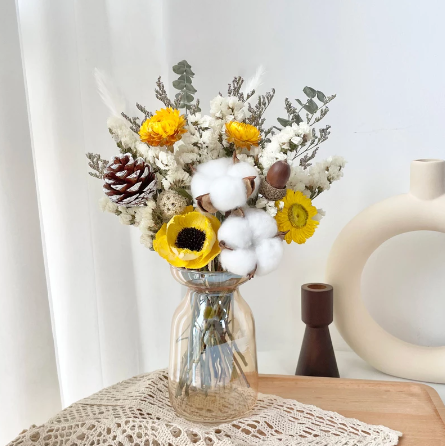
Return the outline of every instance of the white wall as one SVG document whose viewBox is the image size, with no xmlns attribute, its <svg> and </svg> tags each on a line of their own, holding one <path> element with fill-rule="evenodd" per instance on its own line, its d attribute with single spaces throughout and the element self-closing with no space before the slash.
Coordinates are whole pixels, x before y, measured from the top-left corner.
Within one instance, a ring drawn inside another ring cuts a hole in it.
<svg viewBox="0 0 445 446">
<path fill-rule="evenodd" d="M 167 263 L 140 245 L 138 230 L 121 226 L 113 216 L 101 214 L 96 205 L 102 191 L 99 183 L 86 175 L 85 151 L 100 152 L 109 158 L 116 150 L 105 126 L 107 112 L 96 93 L 92 73 L 96 66 L 111 73 L 132 104 L 138 101 L 153 109 L 162 106 L 154 100 L 154 83 L 160 73 L 169 84 L 172 79 L 170 66 L 185 58 L 192 64 L 204 112 L 211 97 L 224 90 L 234 75 L 250 76 L 261 63 L 268 71 L 263 87 L 275 87 L 278 91 L 267 117 L 283 116 L 284 97 L 301 97 L 305 84 L 337 96 L 325 121 L 333 126 L 331 138 L 320 150 L 320 158 L 339 153 L 349 160 L 344 179 L 314 203 L 328 213 L 313 238 L 305 246 L 288 245 L 281 270 L 246 284 L 242 292 L 255 312 L 259 350 L 283 349 L 294 355 L 296 363 L 304 327 L 300 320 L 299 286 L 308 281 L 323 281 L 326 258 L 338 232 L 352 217 L 372 203 L 408 190 L 409 164 L 413 158 L 445 158 L 442 139 L 445 87 L 445 65 L 443 54 L 445 4 L 438 1 L 316 1 L 171 1 L 67 0 L 18 0 L 22 30 L 42 216 L 45 229 L 47 257 L 63 399 L 65 405 L 108 384 L 167 364 L 170 318 L 180 298 L 179 286 L 170 278 Z M 392 241 L 375 254 L 365 272 L 364 296 L 374 316 L 386 326 L 392 326 L 391 314 L 399 313 L 395 329 L 400 337 L 426 344 L 445 344 L 445 330 L 437 314 L 445 314 L 442 277 L 444 236 L 409 236 L 412 250 L 397 254 L 398 241 Z M 424 284 L 414 276 L 428 278 L 428 293 L 416 294 Z M 348 348 L 333 329 L 335 346 L 340 350 Z M 407 281 L 403 286 L 404 296 L 395 297 L 401 276 Z M 394 266 L 403 259 L 403 272 Z"/>
<path fill-rule="evenodd" d="M 442 23 L 445 5 L 438 1 L 415 2 L 303 1 L 231 1 L 221 4 L 217 13 L 214 2 L 170 2 L 169 29 L 178 31 L 169 33 L 168 51 L 171 63 L 186 57 L 197 74 L 195 83 L 204 104 L 218 89 L 223 90 L 233 74 L 248 76 L 262 62 L 268 71 L 264 87 L 274 86 L 277 91 L 276 99 L 268 112 L 269 117 L 283 116 L 282 104 L 285 97 L 301 97 L 300 89 L 308 85 L 337 96 L 325 121 L 333 126 L 331 139 L 321 147 L 319 157 L 338 154 L 348 159 L 344 179 L 316 200 L 316 205 L 325 209 L 327 214 L 313 238 L 303 246 L 292 245 L 287 247 L 282 269 L 268 277 L 256 279 L 244 287 L 243 293 L 253 308 L 257 319 L 259 349 L 287 348 L 297 358 L 303 326 L 299 319 L 299 288 L 302 283 L 323 280 L 325 264 L 330 248 L 340 230 L 352 217 L 372 203 L 408 190 L 410 160 L 418 158 L 445 158 L 445 145 L 442 139 L 445 97 L 444 27 Z M 365 271 L 363 291 L 364 298 L 374 317 L 386 328 L 403 339 L 427 345 L 445 345 L 445 279 L 443 273 L 445 265 L 445 236 L 441 234 L 409 234 L 390 241 L 375 253 Z M 334 330 L 335 347 L 339 349 L 348 348 Z"/>
</svg>

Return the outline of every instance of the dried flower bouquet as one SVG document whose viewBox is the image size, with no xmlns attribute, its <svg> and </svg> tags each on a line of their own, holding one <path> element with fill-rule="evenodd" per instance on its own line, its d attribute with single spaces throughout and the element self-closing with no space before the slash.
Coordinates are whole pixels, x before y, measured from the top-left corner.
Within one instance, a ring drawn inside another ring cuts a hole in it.
<svg viewBox="0 0 445 446">
<path fill-rule="evenodd" d="M 229 84 L 227 96 L 220 94 L 210 102 L 210 115 L 202 115 L 199 100 L 195 100 L 194 73 L 185 59 L 172 68 L 179 77 L 172 84 L 178 91 L 173 101 L 169 98 L 161 78 L 156 83 L 155 95 L 166 107 L 153 113 L 137 103 L 143 118 L 130 117 L 120 109 L 103 76 L 97 75 L 101 95 L 114 114 L 107 121 L 109 131 L 121 152 L 109 162 L 92 153 L 87 154 L 92 176 L 104 180 L 104 196 L 101 200 L 102 209 L 117 215 L 123 224 L 137 226 L 141 232 L 141 244 L 156 251 L 172 265 L 191 269 L 226 270 L 241 275 L 267 274 L 278 266 L 284 250 L 281 241 L 303 243 L 312 236 L 325 212 L 313 206 L 313 200 L 343 175 L 344 159 L 337 156 L 312 164 L 320 145 L 329 138 L 330 126 L 314 128 L 329 112 L 328 104 L 335 98 L 309 87 L 304 87 L 305 101 L 297 99 L 295 104 L 285 98 L 286 118 L 278 118 L 279 126 L 266 127 L 265 112 L 276 94 L 274 89 L 263 95 L 256 93 L 262 74 L 260 69 L 248 83 L 238 76 Z"/>
</svg>

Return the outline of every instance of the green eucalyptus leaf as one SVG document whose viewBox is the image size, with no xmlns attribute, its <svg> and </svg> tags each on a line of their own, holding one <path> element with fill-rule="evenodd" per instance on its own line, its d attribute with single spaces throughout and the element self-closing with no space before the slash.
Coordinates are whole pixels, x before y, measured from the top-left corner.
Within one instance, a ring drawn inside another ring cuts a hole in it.
<svg viewBox="0 0 445 446">
<path fill-rule="evenodd" d="M 317 112 L 318 108 L 317 104 L 311 98 L 306 105 L 305 104 L 304 108 L 308 113 L 313 114 Z"/>
<path fill-rule="evenodd" d="M 292 121 L 282 118 L 277 118 L 277 121 L 284 127 L 290 126 L 292 125 Z"/>
<path fill-rule="evenodd" d="M 182 97 L 183 93 L 181 92 L 177 92 L 179 93 L 175 94 L 175 98 L 178 99 L 180 99 Z"/>
<path fill-rule="evenodd" d="M 193 77 L 195 74 L 190 68 L 186 68 L 185 73 L 189 76 Z"/>
<path fill-rule="evenodd" d="M 191 68 L 191 65 L 185 60 L 183 60 L 177 63 L 179 64 L 176 65 L 182 66 L 186 68 Z"/>
<path fill-rule="evenodd" d="M 192 82 L 192 81 L 191 77 L 185 74 L 182 75 L 177 79 L 183 81 L 186 83 L 191 84 Z"/>
<path fill-rule="evenodd" d="M 296 98 L 296 102 L 301 106 L 304 106 L 303 102 L 301 100 L 297 99 Z"/>
<path fill-rule="evenodd" d="M 182 108 L 191 106 L 194 99 L 194 97 L 190 95 L 190 96 L 186 97 L 188 98 L 183 97 L 180 102 L 179 107 Z"/>
<path fill-rule="evenodd" d="M 185 90 L 188 92 L 192 93 L 196 93 L 198 91 L 191 85 L 193 84 L 186 84 L 185 86 Z"/>
<path fill-rule="evenodd" d="M 299 114 L 295 114 L 294 116 L 293 114 L 294 120 L 297 124 L 298 124 L 302 122 L 303 122 L 303 120 L 300 116 Z"/>
<path fill-rule="evenodd" d="M 174 73 L 182 75 L 183 74 L 186 72 L 186 68 L 182 66 L 178 65 L 174 65 L 172 69 L 173 69 Z"/>
<path fill-rule="evenodd" d="M 183 90 L 185 87 L 185 82 L 181 80 L 174 80 L 172 84 L 174 88 L 175 88 L 179 90 Z"/>
<path fill-rule="evenodd" d="M 314 89 L 310 87 L 306 86 L 303 90 L 303 91 L 307 97 L 312 98 L 314 98 L 316 95 L 317 91 Z"/>
<path fill-rule="evenodd" d="M 317 98 L 320 102 L 324 103 L 325 102 L 327 98 L 326 97 L 321 91 L 317 91 Z"/>
<path fill-rule="evenodd" d="M 193 102 L 194 98 L 195 97 L 191 94 L 187 92 L 184 93 L 186 94 L 184 94 L 182 102 L 190 103 Z"/>
</svg>

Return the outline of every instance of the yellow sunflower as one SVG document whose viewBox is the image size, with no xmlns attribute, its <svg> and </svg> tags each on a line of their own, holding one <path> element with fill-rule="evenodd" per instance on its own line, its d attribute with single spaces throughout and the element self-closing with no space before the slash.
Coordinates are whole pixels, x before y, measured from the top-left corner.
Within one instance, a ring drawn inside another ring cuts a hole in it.
<svg viewBox="0 0 445 446">
<path fill-rule="evenodd" d="M 185 118 L 180 113 L 178 109 L 167 108 L 156 111 L 155 115 L 145 121 L 140 128 L 139 133 L 142 141 L 147 143 L 152 146 L 171 146 L 177 141 L 181 139 L 181 135 L 187 131 L 184 127 L 186 123 Z"/>
<path fill-rule="evenodd" d="M 249 124 L 242 123 L 234 121 L 231 121 L 225 124 L 227 138 L 228 142 L 234 143 L 236 147 L 241 148 L 251 149 L 251 146 L 258 146 L 260 139 L 260 134 L 259 130 L 255 127 Z"/>
<path fill-rule="evenodd" d="M 165 223 L 157 233 L 153 245 L 154 250 L 171 264 L 177 267 L 183 267 L 191 269 L 198 269 L 205 266 L 220 253 L 220 249 L 217 239 L 217 233 L 220 226 L 219 220 L 212 215 L 204 215 L 196 211 L 191 211 L 183 214 L 174 216 L 168 223 Z"/>
<path fill-rule="evenodd" d="M 293 241 L 299 244 L 303 244 L 309 238 L 313 235 L 319 222 L 313 219 L 317 214 L 317 210 L 312 204 L 311 200 L 304 195 L 299 191 L 295 191 L 288 189 L 285 197 L 281 200 L 275 203 L 278 211 L 275 217 L 279 231 L 285 232 L 289 231 L 285 236 L 285 241 L 289 244 Z M 285 204 L 280 210 L 280 203 Z"/>
</svg>

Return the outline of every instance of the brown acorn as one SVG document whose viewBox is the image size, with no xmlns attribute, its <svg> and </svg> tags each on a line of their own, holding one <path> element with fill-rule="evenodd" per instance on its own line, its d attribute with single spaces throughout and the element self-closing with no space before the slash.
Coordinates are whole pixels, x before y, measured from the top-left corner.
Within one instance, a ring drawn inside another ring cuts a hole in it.
<svg viewBox="0 0 445 446">
<path fill-rule="evenodd" d="M 266 177 L 266 181 L 273 187 L 277 189 L 284 189 L 290 177 L 291 171 L 289 164 L 285 161 L 276 161 L 270 168 L 268 172 Z"/>
<path fill-rule="evenodd" d="M 289 179 L 291 171 L 289 164 L 285 161 L 277 161 L 272 165 L 267 174 L 266 178 L 262 180 L 260 187 L 259 193 L 268 199 L 276 201 L 281 200 L 286 194 L 286 185 Z"/>
</svg>

